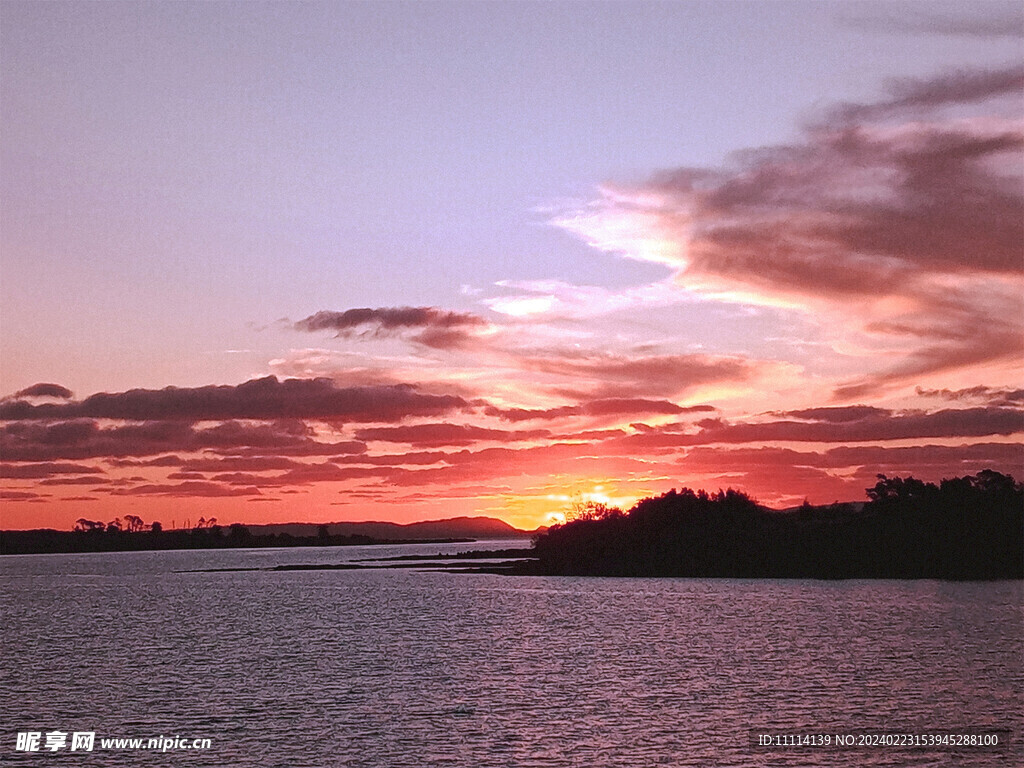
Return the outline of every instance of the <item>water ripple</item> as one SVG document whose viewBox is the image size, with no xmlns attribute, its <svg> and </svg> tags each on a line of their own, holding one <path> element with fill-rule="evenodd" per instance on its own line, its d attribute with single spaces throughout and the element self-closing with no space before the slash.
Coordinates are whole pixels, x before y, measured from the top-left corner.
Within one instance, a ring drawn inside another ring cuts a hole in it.
<svg viewBox="0 0 1024 768">
<path fill-rule="evenodd" d="M 1023 708 L 1022 583 L 852 582 L 521 578 L 400 571 L 333 571 L 177 573 L 194 568 L 289 562 L 295 553 L 279 552 L 152 553 L 4 558 L 2 596 L 4 659 L 0 692 L 3 761 L 18 765 L 40 759 L 12 751 L 17 730 L 94 730 L 101 736 L 177 735 L 212 738 L 212 750 L 174 753 L 173 765 L 412 767 L 431 765 L 494 767 L 717 766 L 984 766 L 1024 762 L 1017 742 L 1010 753 L 949 753 L 910 750 L 758 751 L 749 744 L 751 731 L 925 731 L 972 726 L 1019 730 Z M 151 765 L 146 752 L 94 752 L 89 765 Z M 339 557 L 329 551 L 300 553 L 302 562 Z"/>
</svg>

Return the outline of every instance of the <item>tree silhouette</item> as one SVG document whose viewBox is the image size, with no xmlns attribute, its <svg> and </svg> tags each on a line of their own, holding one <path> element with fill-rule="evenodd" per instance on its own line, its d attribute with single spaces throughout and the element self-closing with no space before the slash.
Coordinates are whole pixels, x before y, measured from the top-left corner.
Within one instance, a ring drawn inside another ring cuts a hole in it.
<svg viewBox="0 0 1024 768">
<path fill-rule="evenodd" d="M 144 521 L 141 517 L 134 515 L 125 515 L 124 519 L 126 526 L 126 531 L 134 533 L 143 530 L 145 527 Z"/>
<path fill-rule="evenodd" d="M 550 529 L 534 538 L 535 562 L 521 565 L 518 572 L 575 575 L 812 578 L 926 578 L 981 579 L 1024 577 L 1024 488 L 1011 477 L 988 469 L 975 476 L 945 480 L 939 486 L 913 478 L 878 476 L 878 482 L 866 491 L 869 501 L 860 511 L 853 505 L 834 504 L 818 508 L 806 503 L 790 513 L 765 509 L 741 492 L 731 489 L 711 494 L 686 488 L 640 501 L 626 514 L 597 505 L 581 509 L 565 524 Z"/>
</svg>

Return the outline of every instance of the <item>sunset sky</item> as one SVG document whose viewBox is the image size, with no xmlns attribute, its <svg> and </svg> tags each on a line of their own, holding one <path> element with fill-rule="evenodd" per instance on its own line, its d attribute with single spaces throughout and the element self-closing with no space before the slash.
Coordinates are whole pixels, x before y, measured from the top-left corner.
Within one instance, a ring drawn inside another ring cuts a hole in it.
<svg viewBox="0 0 1024 768">
<path fill-rule="evenodd" d="M 673 487 L 740 488 L 769 506 L 862 499 L 878 472 L 934 480 L 991 468 L 1024 477 L 1022 349 L 1024 308 L 1024 8 L 1018 2 L 82 3 L 3 2 L 0 13 L 0 527 L 72 527 L 78 518 L 240 522 L 416 520 L 487 514 L 527 528 L 556 521 L 574 502 L 594 500 L 622 506 Z"/>
</svg>

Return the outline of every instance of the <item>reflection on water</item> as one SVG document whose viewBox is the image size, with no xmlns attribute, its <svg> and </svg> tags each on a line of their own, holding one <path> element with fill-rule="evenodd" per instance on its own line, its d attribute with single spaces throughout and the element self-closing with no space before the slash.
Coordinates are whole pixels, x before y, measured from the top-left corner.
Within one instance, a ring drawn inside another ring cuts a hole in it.
<svg viewBox="0 0 1024 768">
<path fill-rule="evenodd" d="M 14 752 L 16 731 L 95 730 L 98 736 L 209 736 L 213 749 L 157 758 L 149 752 L 92 752 L 88 765 L 326 766 L 658 766 L 779 765 L 916 766 L 1021 764 L 1022 658 L 1022 583 L 852 582 L 527 578 L 404 571 L 179 572 L 205 568 L 258 567 L 465 550 L 466 544 L 381 548 L 165 552 L 7 557 L 2 559 L 3 660 L 0 687 L 0 760 L 16 765 L 71 759 Z M 933 732 L 958 727 L 1013 729 L 1013 753 L 916 751 L 904 749 L 760 752 L 749 745 L 752 730 Z"/>
</svg>

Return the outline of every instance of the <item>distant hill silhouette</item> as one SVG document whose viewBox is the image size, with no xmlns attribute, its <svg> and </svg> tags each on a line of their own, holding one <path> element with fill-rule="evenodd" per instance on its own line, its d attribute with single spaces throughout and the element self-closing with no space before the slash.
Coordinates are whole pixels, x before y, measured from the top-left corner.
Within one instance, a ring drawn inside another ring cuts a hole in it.
<svg viewBox="0 0 1024 768">
<path fill-rule="evenodd" d="M 889 478 L 880 474 L 866 504 L 840 504 L 823 507 L 806 506 L 783 512 L 764 509 L 743 493 L 731 489 L 713 494 L 685 489 L 640 501 L 627 513 L 599 505 L 586 506 L 573 521 L 538 535 L 534 542 L 535 561 L 516 564 L 509 572 L 521 574 L 761 578 L 1024 579 L 1024 488 L 1011 477 L 987 469 L 978 475 L 944 480 L 939 486 L 912 478 Z"/>
<path fill-rule="evenodd" d="M 481 517 L 464 517 L 407 524 L 380 522 L 315 524 L 300 523 L 248 526 L 238 524 L 219 526 L 215 520 L 203 521 L 193 529 L 164 530 L 159 522 L 147 526 L 135 515 L 107 523 L 80 519 L 74 531 L 43 529 L 24 531 L 0 531 L 0 554 L 36 554 L 51 553 L 271 547 L 336 546 L 423 542 L 470 542 L 481 539 L 528 538 L 532 532 L 521 531 L 498 519 Z"/>
</svg>

